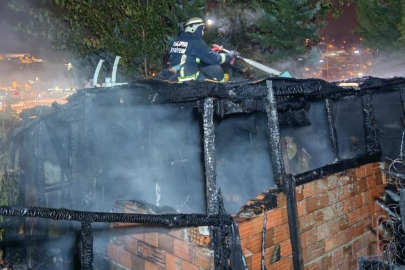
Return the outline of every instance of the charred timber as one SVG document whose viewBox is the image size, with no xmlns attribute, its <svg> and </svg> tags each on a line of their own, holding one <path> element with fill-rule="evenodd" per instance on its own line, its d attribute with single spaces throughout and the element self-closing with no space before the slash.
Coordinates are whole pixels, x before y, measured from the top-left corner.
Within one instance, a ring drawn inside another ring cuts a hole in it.
<svg viewBox="0 0 405 270">
<path fill-rule="evenodd" d="M 328 126 L 329 130 L 329 134 L 331 141 L 332 145 L 332 149 L 334 156 L 336 162 L 340 160 L 339 149 L 339 148 L 336 129 L 334 123 L 335 122 L 332 104 L 332 101 L 329 99 L 325 99 L 325 104 L 327 115 Z"/>
<path fill-rule="evenodd" d="M 374 113 L 373 102 L 371 95 L 367 94 L 363 96 L 362 97 L 362 102 L 363 108 L 364 120 L 366 139 L 366 152 L 370 154 L 373 154 L 381 151 L 381 148 L 378 140 L 377 131 L 377 126 Z"/>
<path fill-rule="evenodd" d="M 221 84 L 206 82 L 197 82 L 178 84 L 168 83 L 156 80 L 138 81 L 125 86 L 110 88 L 95 88 L 79 90 L 77 94 L 70 97 L 72 101 L 85 95 L 106 105 L 116 105 L 120 104 L 120 99 L 104 99 L 105 95 L 111 93 L 119 94 L 122 99 L 131 103 L 145 102 L 158 103 L 162 103 L 185 102 L 203 100 L 207 97 L 213 97 L 223 99 L 243 100 L 246 99 L 261 99 L 267 97 L 267 88 L 265 82 L 268 79 L 272 79 L 275 96 L 297 96 L 297 98 L 304 96 L 310 99 L 326 98 L 331 95 L 352 95 L 357 92 L 341 88 L 318 79 L 312 79 L 304 80 L 280 78 L 266 78 L 258 81 L 246 81 Z"/>
<path fill-rule="evenodd" d="M 272 163 L 276 181 L 277 185 L 282 185 L 282 178 L 285 173 L 284 163 L 283 158 L 280 141 L 279 124 L 278 120 L 277 105 L 274 97 L 272 81 L 266 81 L 268 89 L 268 94 L 266 100 L 266 109 L 270 138 L 271 153 Z"/>
<path fill-rule="evenodd" d="M 301 242 L 300 226 L 299 225 L 298 212 L 296 196 L 296 182 L 295 178 L 291 175 L 285 175 L 284 177 L 282 189 L 286 195 L 287 202 L 287 206 L 288 222 L 290 234 L 291 243 L 293 258 L 293 264 L 295 270 L 304 270 L 303 258 L 303 254 Z"/>
<path fill-rule="evenodd" d="M 89 270 L 93 269 L 93 235 L 92 231 L 91 222 L 86 220 L 81 223 L 81 261 L 82 269 L 85 270 Z"/>
<path fill-rule="evenodd" d="M 57 220 L 68 220 L 92 222 L 103 222 L 134 223 L 147 224 L 152 225 L 172 227 L 197 226 L 209 226 L 230 225 L 233 221 L 232 217 L 228 215 L 209 215 L 211 216 L 200 214 L 173 214 L 155 215 L 133 214 L 114 213 L 92 212 L 78 211 L 66 209 L 59 209 L 35 207 L 16 207 L 0 206 L 0 216 L 33 217 L 45 218 Z"/>
<path fill-rule="evenodd" d="M 342 172 L 346 170 L 351 169 L 367 164 L 381 161 L 381 152 L 375 152 L 377 153 L 359 155 L 354 158 L 341 160 L 340 162 L 324 166 L 320 168 L 310 171 L 299 174 L 294 176 L 296 180 L 296 184 L 297 186 L 305 184 L 331 174 Z"/>
<path fill-rule="evenodd" d="M 216 169 L 215 146 L 215 134 L 213 118 L 214 114 L 213 107 L 213 98 L 207 98 L 204 103 L 203 125 L 204 135 L 204 155 L 205 165 L 206 187 L 206 191 L 207 213 L 210 215 L 218 214 L 219 212 L 218 200 L 216 186 Z"/>
</svg>

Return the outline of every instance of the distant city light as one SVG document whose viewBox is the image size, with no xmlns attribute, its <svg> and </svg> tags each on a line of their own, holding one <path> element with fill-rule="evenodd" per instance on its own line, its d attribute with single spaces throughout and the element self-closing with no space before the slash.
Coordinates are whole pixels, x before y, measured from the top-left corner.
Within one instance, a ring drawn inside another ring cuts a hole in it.
<svg viewBox="0 0 405 270">
<path fill-rule="evenodd" d="M 360 52 L 361 51 L 357 50 L 356 49 L 355 54 L 359 54 Z"/>
<path fill-rule="evenodd" d="M 361 77 L 363 76 L 363 73 L 358 73 L 358 76 Z"/>
<path fill-rule="evenodd" d="M 323 63 L 325 61 L 321 59 L 320 62 L 321 63 Z"/>
</svg>

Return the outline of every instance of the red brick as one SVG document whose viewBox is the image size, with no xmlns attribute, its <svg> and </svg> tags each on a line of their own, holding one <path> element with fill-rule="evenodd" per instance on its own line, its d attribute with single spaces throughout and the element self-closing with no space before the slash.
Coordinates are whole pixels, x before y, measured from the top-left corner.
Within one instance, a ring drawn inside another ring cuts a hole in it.
<svg viewBox="0 0 405 270">
<path fill-rule="evenodd" d="M 354 211 L 349 213 L 349 226 L 358 222 L 366 218 L 368 213 L 367 208 L 368 210 L 368 206 L 366 205 Z"/>
<path fill-rule="evenodd" d="M 107 257 L 116 262 L 119 262 L 119 246 L 118 246 L 111 242 L 109 242 L 107 246 Z"/>
<path fill-rule="evenodd" d="M 307 200 L 302 200 L 297 203 L 297 207 L 298 217 L 301 217 L 307 214 L 306 208 L 307 206 L 306 207 Z"/>
<path fill-rule="evenodd" d="M 145 233 L 144 240 L 147 243 L 155 247 L 158 247 L 158 233 L 156 232 L 152 232 L 154 233 Z"/>
<path fill-rule="evenodd" d="M 280 243 L 290 238 L 290 235 L 288 223 L 287 223 L 280 226 L 275 227 L 274 230 L 274 243 Z"/>
<path fill-rule="evenodd" d="M 250 220 L 240 223 L 239 224 L 239 230 L 240 238 L 243 239 L 249 237 L 253 235 L 253 231 L 252 224 Z M 266 228 L 270 228 L 268 226 L 269 222 L 267 222 L 267 224 Z"/>
<path fill-rule="evenodd" d="M 319 260 L 315 261 L 304 267 L 305 270 L 322 270 L 326 268 L 323 268 L 322 264 L 322 260 Z"/>
<path fill-rule="evenodd" d="M 343 184 L 341 178 L 343 178 L 335 174 L 333 174 L 331 175 L 326 177 L 326 186 L 328 191 L 334 189 Z M 319 186 L 317 186 L 317 190 L 318 192 L 322 190 L 319 189 Z"/>
<path fill-rule="evenodd" d="M 261 253 L 256 253 L 258 254 L 254 254 L 251 256 L 252 260 L 252 264 L 251 268 L 248 269 L 257 270 L 261 270 Z"/>
<path fill-rule="evenodd" d="M 287 257 L 292 255 L 292 248 L 291 244 L 290 239 L 287 240 L 280 243 L 280 254 L 282 258 Z"/>
<path fill-rule="evenodd" d="M 285 208 L 278 208 L 274 210 L 272 210 L 266 213 L 267 214 L 267 218 L 266 229 L 278 226 L 288 222 L 287 209 Z"/>
<path fill-rule="evenodd" d="M 246 263 L 248 267 L 248 269 L 252 269 L 252 258 L 253 254 L 247 254 L 249 255 L 244 254 L 245 256 Z"/>
<path fill-rule="evenodd" d="M 243 249 L 247 249 L 252 253 L 260 253 L 261 249 L 261 244 L 262 236 L 261 234 L 257 234 L 255 235 L 244 239 L 241 241 Z"/>
<path fill-rule="evenodd" d="M 337 247 L 338 247 L 338 234 L 334 234 L 334 235 L 328 237 L 324 239 L 325 243 L 325 252 L 327 253 L 333 250 Z"/>
<path fill-rule="evenodd" d="M 354 239 L 359 236 L 363 233 L 363 222 L 359 222 L 349 227 L 346 231 L 346 239 L 348 242 Z"/>
<path fill-rule="evenodd" d="M 154 262 L 158 265 L 164 267 L 165 262 L 165 258 L 166 252 L 159 250 L 159 249 L 145 243 L 139 241 L 138 246 L 139 244 L 138 252 L 139 256 L 146 259 Z"/>
<path fill-rule="evenodd" d="M 304 249 L 303 250 L 303 257 L 304 263 L 307 263 L 325 254 L 325 244 L 323 240 L 321 241 L 319 241 L 308 247 Z"/>
<path fill-rule="evenodd" d="M 144 233 L 138 233 L 134 234 L 128 235 L 139 240 L 144 241 Z"/>
<path fill-rule="evenodd" d="M 303 192 L 303 185 L 296 187 L 296 198 L 297 202 L 302 201 L 304 199 Z"/>
<path fill-rule="evenodd" d="M 315 227 L 314 229 L 307 231 L 301 234 L 301 243 L 303 248 L 306 248 L 313 244 L 317 241 L 317 230 Z"/>
<path fill-rule="evenodd" d="M 338 217 L 343 213 L 347 211 L 344 211 L 344 210 L 346 200 L 343 202 L 339 202 L 326 207 L 314 213 L 322 212 L 323 214 L 323 221 L 327 222 Z M 347 202 L 346 204 L 348 204 L 351 202 Z"/>
<path fill-rule="evenodd" d="M 368 189 L 372 189 L 373 188 L 376 186 L 376 177 L 373 173 L 373 175 L 370 175 L 366 177 L 367 185 Z"/>
<path fill-rule="evenodd" d="M 338 209 L 343 213 L 346 213 L 351 212 L 357 209 L 356 205 L 357 207 L 358 196 L 353 196 L 355 197 L 351 197 L 341 202 L 342 209 Z"/>
<path fill-rule="evenodd" d="M 159 249 L 166 251 L 166 252 L 173 253 L 173 239 L 171 236 L 164 234 L 159 234 L 158 239 L 158 245 Z"/>
<path fill-rule="evenodd" d="M 368 190 L 367 186 L 367 182 L 366 178 L 362 178 L 358 181 L 357 185 L 358 183 L 359 188 L 359 192 L 364 192 Z"/>
<path fill-rule="evenodd" d="M 327 195 L 328 194 L 322 193 L 321 193 L 316 196 L 316 197 L 318 201 L 318 209 L 324 208 L 325 207 L 329 205 L 329 199 Z"/>
<path fill-rule="evenodd" d="M 318 208 L 318 201 L 316 197 L 315 196 L 313 197 L 307 198 L 306 201 L 306 213 L 310 214 L 311 213 L 317 210 Z"/>
<path fill-rule="evenodd" d="M 119 263 L 124 266 L 130 269 L 132 268 L 132 253 L 129 252 L 124 249 L 121 249 L 119 253 Z"/>
<path fill-rule="evenodd" d="M 379 198 L 384 192 L 385 190 L 380 186 L 378 187 L 376 187 L 371 190 L 371 195 L 373 200 L 375 200 Z"/>
<path fill-rule="evenodd" d="M 338 266 L 341 261 L 343 261 L 343 248 L 338 248 L 340 249 L 337 249 L 332 252 L 331 251 L 332 261 L 332 266 Z"/>
<path fill-rule="evenodd" d="M 181 264 L 182 260 L 180 258 L 168 253 L 167 252 L 165 262 L 165 266 L 167 270 L 181 270 Z"/>
<path fill-rule="evenodd" d="M 364 205 L 368 204 L 373 201 L 372 197 L 371 190 L 367 190 L 367 191 L 360 193 L 360 195 L 362 199 L 362 204 Z"/>
<path fill-rule="evenodd" d="M 373 171 L 373 167 L 374 167 L 373 163 L 372 163 L 365 165 L 366 169 L 366 175 L 364 176 L 368 176 L 373 174 L 374 173 Z"/>
<path fill-rule="evenodd" d="M 315 195 L 316 195 L 316 186 L 315 182 L 317 181 L 313 181 L 308 183 L 307 183 L 303 185 L 303 195 L 304 199 L 311 197 Z"/>
<path fill-rule="evenodd" d="M 380 171 L 379 173 L 375 173 L 375 178 L 376 176 L 375 180 L 376 182 L 376 186 L 379 186 L 384 184 L 383 181 L 382 175 Z"/>
<path fill-rule="evenodd" d="M 183 230 L 176 229 L 172 229 L 168 234 L 178 239 L 182 240 L 184 239 Z"/>
<path fill-rule="evenodd" d="M 252 227 L 252 233 L 253 235 L 257 234 L 262 233 L 263 229 L 264 219 L 264 215 L 261 215 L 261 216 L 251 219 Z"/>
<path fill-rule="evenodd" d="M 132 266 L 132 269 L 135 270 L 145 270 L 145 266 L 146 262 L 144 259 L 137 257 L 139 256 L 134 255 L 133 254 L 131 258 L 132 264 L 131 262 Z"/>
<path fill-rule="evenodd" d="M 324 178 L 322 179 L 321 179 L 314 181 L 315 183 L 315 190 L 316 194 L 323 193 L 325 193 L 332 188 L 328 184 L 328 180 Z"/>
<path fill-rule="evenodd" d="M 314 228 L 314 227 L 316 223 L 315 217 L 315 213 L 310 213 L 312 214 L 305 215 L 299 218 L 300 230 L 301 234 L 302 233 L 311 229 Z"/>
<path fill-rule="evenodd" d="M 366 176 L 366 170 L 365 166 L 361 166 L 361 167 L 356 168 L 356 177 L 358 178 L 362 178 Z"/>
<path fill-rule="evenodd" d="M 136 255 L 138 252 L 138 240 L 130 236 L 125 236 L 125 244 L 124 248 L 129 252 Z"/>
<path fill-rule="evenodd" d="M 145 261 L 145 270 L 162 270 L 165 268 L 162 268 L 155 264 L 151 262 L 147 261 Z"/>
<path fill-rule="evenodd" d="M 350 183 L 344 186 L 343 187 L 343 193 L 341 198 L 340 199 L 340 200 L 344 200 L 347 199 L 351 197 L 353 197 L 359 193 L 359 186 L 355 183 Z"/>
<path fill-rule="evenodd" d="M 292 257 L 287 257 L 285 258 L 281 258 L 280 261 L 276 262 L 276 266 L 278 270 L 293 270 L 293 266 Z"/>
<path fill-rule="evenodd" d="M 174 238 L 173 241 L 173 253 L 174 255 L 179 257 L 188 261 L 190 261 L 191 258 L 192 248 L 191 244 L 187 242 Z"/>
<path fill-rule="evenodd" d="M 340 227 L 340 219 L 338 218 L 325 223 L 317 227 L 317 239 L 318 241 L 326 238 L 331 235 L 335 234 L 339 231 Z"/>
<path fill-rule="evenodd" d="M 273 238 L 274 240 L 274 230 L 275 229 L 271 228 L 267 230 L 266 229 L 265 238 L 265 248 L 267 248 L 274 245 L 275 244 Z"/>
<path fill-rule="evenodd" d="M 334 204 L 340 201 L 342 196 L 344 187 L 341 186 L 336 188 L 332 190 L 331 190 L 327 193 L 329 204 Z"/>
<path fill-rule="evenodd" d="M 278 194 L 277 195 L 277 207 L 279 208 L 286 207 L 286 197 L 284 193 L 280 193 Z"/>
<path fill-rule="evenodd" d="M 201 267 L 205 269 L 209 269 L 213 267 L 214 263 L 214 258 L 213 251 L 205 248 L 195 247 L 194 250 L 194 264 Z M 166 269 L 171 269 L 169 268 L 168 268 Z"/>
<path fill-rule="evenodd" d="M 184 270 L 199 270 L 199 267 L 198 266 L 184 260 L 182 260 L 181 265 L 181 269 Z"/>
<path fill-rule="evenodd" d="M 339 231 L 342 231 L 348 228 L 350 224 L 348 223 L 350 222 L 349 218 L 349 214 L 345 214 L 341 216 L 340 217 L 340 226 Z"/>
<path fill-rule="evenodd" d="M 351 269 L 349 267 L 349 263 L 346 259 L 345 261 L 341 261 L 338 265 L 338 269 L 341 270 L 347 270 Z"/>
</svg>

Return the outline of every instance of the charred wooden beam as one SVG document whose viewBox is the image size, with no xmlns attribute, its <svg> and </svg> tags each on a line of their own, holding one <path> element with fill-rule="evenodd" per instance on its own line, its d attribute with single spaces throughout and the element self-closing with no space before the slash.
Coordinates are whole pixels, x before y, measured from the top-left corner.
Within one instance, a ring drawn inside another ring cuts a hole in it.
<svg viewBox="0 0 405 270">
<path fill-rule="evenodd" d="M 93 212 L 78 211 L 61 208 L 61 209 L 35 207 L 18 207 L 0 206 L 0 216 L 33 217 L 45 218 L 57 220 L 65 220 L 93 222 L 103 222 L 134 223 L 173 227 L 196 226 L 217 226 L 222 224 L 227 225 L 232 224 L 233 220 L 230 215 L 215 215 L 193 214 L 172 214 L 156 215 L 134 214 L 115 213 Z"/>
<path fill-rule="evenodd" d="M 302 250 L 300 229 L 299 224 L 297 204 L 296 197 L 296 183 L 295 178 L 291 175 L 285 175 L 284 183 L 283 189 L 286 195 L 287 203 L 288 224 L 289 226 L 291 243 L 292 249 L 294 270 L 304 270 L 303 258 L 303 254 Z"/>
<path fill-rule="evenodd" d="M 213 104 L 213 98 L 206 98 L 204 104 L 203 120 L 204 140 L 204 155 L 205 165 L 206 187 L 206 193 L 207 215 L 214 215 L 219 213 L 218 199 L 217 195 L 216 184 L 216 168 L 215 145 L 215 132 L 213 119 L 214 115 Z"/>
<path fill-rule="evenodd" d="M 371 155 L 367 153 L 365 154 L 359 155 L 353 158 L 349 159 L 344 159 L 337 163 L 327 165 L 317 169 L 295 175 L 296 183 L 297 186 L 304 184 L 331 174 L 336 173 L 342 172 L 349 169 L 356 168 L 363 165 L 371 163 L 378 162 L 381 160 L 381 152 L 378 152 Z"/>
<path fill-rule="evenodd" d="M 328 123 L 329 133 L 332 145 L 332 150 L 334 155 L 335 161 L 336 162 L 340 161 L 339 148 L 337 134 L 336 129 L 334 123 L 335 122 L 334 115 L 333 111 L 332 100 L 328 99 L 325 99 L 325 104 L 327 115 L 327 119 Z"/>
<path fill-rule="evenodd" d="M 281 148 L 278 117 L 277 109 L 277 105 L 274 97 L 273 86 L 272 81 L 268 80 L 266 82 L 268 89 L 268 94 L 266 98 L 265 110 L 267 114 L 270 138 L 271 156 L 274 176 L 277 184 L 282 185 L 283 176 L 285 172 L 283 157 Z"/>
<path fill-rule="evenodd" d="M 91 222 L 87 221 L 83 221 L 82 223 L 81 221 L 81 265 L 83 270 L 92 270 L 93 268 L 93 235 L 92 231 Z"/>
<path fill-rule="evenodd" d="M 265 263 L 265 242 L 266 230 L 267 220 L 267 216 L 265 213 L 263 226 L 262 233 L 261 251 L 261 270 L 266 270 Z"/>
<path fill-rule="evenodd" d="M 362 103 L 363 107 L 364 119 L 366 138 L 366 152 L 369 154 L 373 154 L 381 151 L 381 148 L 378 140 L 377 127 L 376 121 L 375 118 L 372 98 L 370 94 L 366 94 L 362 96 Z"/>
</svg>

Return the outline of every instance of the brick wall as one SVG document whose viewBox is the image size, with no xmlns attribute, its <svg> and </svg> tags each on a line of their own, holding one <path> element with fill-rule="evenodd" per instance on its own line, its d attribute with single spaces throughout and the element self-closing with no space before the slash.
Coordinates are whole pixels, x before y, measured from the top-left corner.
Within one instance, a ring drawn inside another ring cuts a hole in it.
<svg viewBox="0 0 405 270">
<path fill-rule="evenodd" d="M 379 197 L 384 191 L 385 186 L 378 162 L 336 174 L 296 187 L 298 211 L 305 269 L 357 269 L 357 257 L 375 254 L 376 244 L 376 238 L 372 230 L 376 225 L 376 218 L 384 212 L 375 204 L 375 198 Z M 108 245 L 107 252 L 109 258 L 120 265 L 130 269 L 200 270 L 213 268 L 213 252 L 208 247 L 209 237 L 200 233 L 199 228 L 188 228 L 180 230 L 139 232 L 112 239 Z M 261 270 L 261 241 L 264 222 L 264 215 L 267 215 L 265 246 L 265 264 L 268 270 L 275 269 L 293 269 L 292 256 L 285 195 L 273 190 L 268 190 L 249 202 L 235 218 L 239 224 L 239 231 L 241 239 L 243 252 L 250 270 Z M 129 206 L 119 212 L 131 213 L 136 211 Z M 277 206 L 272 209 L 265 209 L 270 205 Z M 277 202 L 269 204 L 269 200 Z M 116 224 L 113 226 L 121 226 L 124 224 Z"/>
<path fill-rule="evenodd" d="M 161 270 L 159 269 L 176 270 L 201 270 L 210 269 L 214 264 L 214 252 L 207 247 L 210 242 L 209 236 L 201 233 L 198 227 L 192 227 L 184 229 L 168 229 L 160 228 L 156 229 L 143 227 L 132 224 L 120 224 L 116 223 L 111 226 L 117 228 L 125 228 L 126 234 L 112 239 L 108 244 L 107 249 L 107 257 L 114 262 L 112 269 Z M 114 212 L 135 213 L 142 213 L 146 214 L 146 211 L 139 208 L 129 201 L 124 203 L 121 201 L 115 205 Z M 117 269 L 117 262 L 122 267 Z"/>
<path fill-rule="evenodd" d="M 376 254 L 376 237 L 372 230 L 376 225 L 376 220 L 379 215 L 383 214 L 382 209 L 376 205 L 375 199 L 384 193 L 385 186 L 378 162 L 342 172 L 296 187 L 298 211 L 305 269 L 357 269 L 357 257 Z M 289 234 L 285 194 L 279 193 L 277 197 L 277 208 L 265 211 L 267 218 L 265 248 L 265 264 L 268 270 L 273 269 L 293 269 L 292 260 L 292 251 Z M 264 219 L 264 214 L 257 217 L 248 219 L 240 219 L 240 234 L 242 242 L 242 247 L 250 270 L 261 270 L 261 236 Z M 257 204 L 257 200 L 253 200 L 254 204 Z"/>
</svg>

